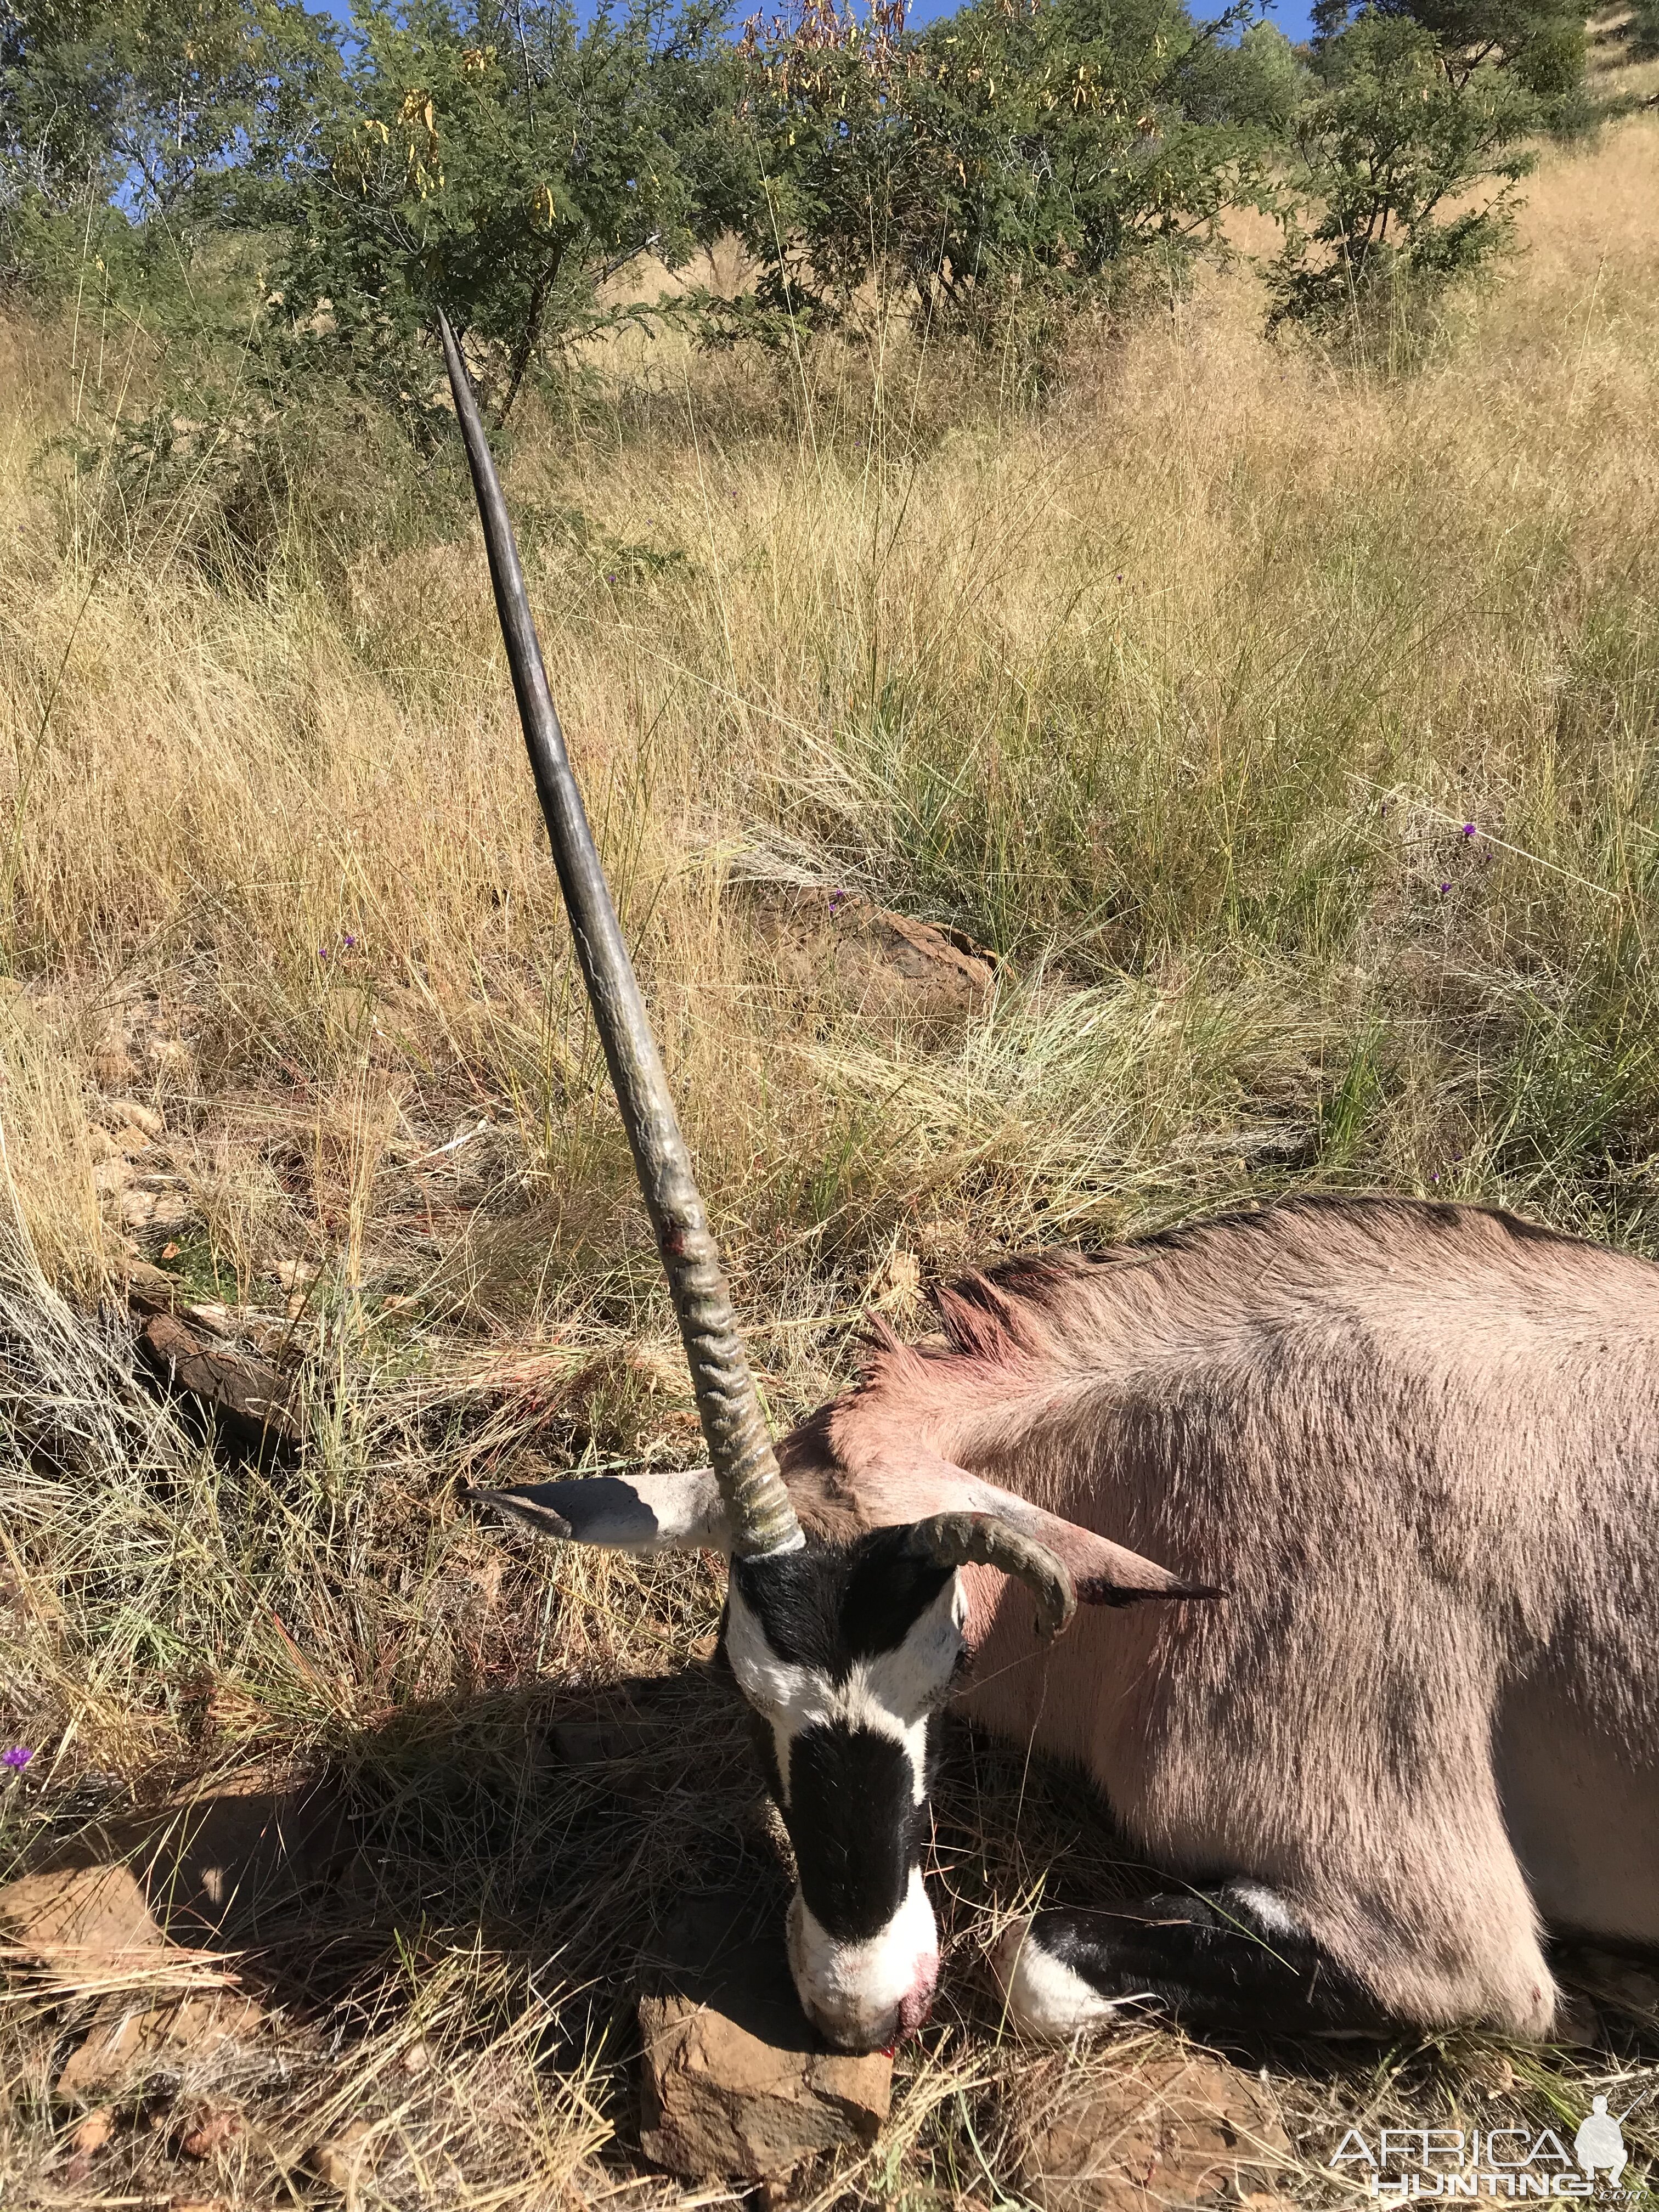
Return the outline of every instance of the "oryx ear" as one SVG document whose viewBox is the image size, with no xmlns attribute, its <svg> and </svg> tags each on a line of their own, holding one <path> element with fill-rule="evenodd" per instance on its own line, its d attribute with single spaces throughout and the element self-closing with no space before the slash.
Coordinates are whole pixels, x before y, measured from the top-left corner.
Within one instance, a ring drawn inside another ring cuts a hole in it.
<svg viewBox="0 0 1659 2212">
<path fill-rule="evenodd" d="M 704 1548 L 730 1554 L 732 1539 L 725 1508 L 712 1468 L 690 1471 L 592 1477 L 494 1489 L 466 1488 L 468 1502 L 495 1508 L 547 1536 L 562 1540 L 648 1554 Z"/>
</svg>

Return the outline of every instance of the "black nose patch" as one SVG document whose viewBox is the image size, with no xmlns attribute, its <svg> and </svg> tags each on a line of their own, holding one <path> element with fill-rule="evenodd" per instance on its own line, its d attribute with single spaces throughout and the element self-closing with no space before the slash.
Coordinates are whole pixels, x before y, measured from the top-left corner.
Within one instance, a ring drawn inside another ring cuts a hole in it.
<svg viewBox="0 0 1659 2212">
<path fill-rule="evenodd" d="M 915 1803 L 915 1778 L 908 1752 L 892 1738 L 867 1729 L 819 1725 L 804 1729 L 791 1744 L 787 1825 L 795 1852 L 802 1897 L 815 1918 L 830 1936 L 847 1942 L 868 1939 L 886 1926 L 902 1903 L 919 1852 L 921 1809 Z"/>
</svg>

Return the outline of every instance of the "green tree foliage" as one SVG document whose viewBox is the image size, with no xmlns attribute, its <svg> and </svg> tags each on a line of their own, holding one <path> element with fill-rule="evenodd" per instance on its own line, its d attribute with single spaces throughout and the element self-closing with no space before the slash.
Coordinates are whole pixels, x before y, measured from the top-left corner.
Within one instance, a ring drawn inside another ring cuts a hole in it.
<svg viewBox="0 0 1659 2212">
<path fill-rule="evenodd" d="M 1571 0 L 1370 0 L 1376 13 L 1412 21 L 1433 35 L 1448 72 L 1460 81 L 1484 64 L 1498 64 L 1511 70 L 1529 88 L 1545 100 L 1573 97 L 1581 88 L 1586 43 L 1584 15 Z M 1354 0 L 1316 0 L 1312 16 L 1318 43 L 1327 44 L 1355 18 Z"/>
<path fill-rule="evenodd" d="M 1638 0 L 1621 29 L 1632 58 L 1639 62 L 1659 58 L 1659 0 Z"/>
<path fill-rule="evenodd" d="M 917 34 L 904 28 L 902 7 L 879 4 L 866 22 L 837 13 L 833 0 L 810 0 L 801 14 L 750 31 L 744 117 L 752 131 L 760 191 L 740 227 L 763 265 L 762 302 L 823 325 L 842 319 L 864 289 L 909 293 L 920 319 L 994 328 L 1012 301 L 1074 304 L 1106 295 L 1151 255 L 1177 264 L 1215 236 L 1224 210 L 1262 193 L 1266 133 L 1249 104 L 1262 105 L 1262 74 L 1216 52 L 1216 30 L 1200 34 L 1176 0 L 981 0 Z"/>
<path fill-rule="evenodd" d="M 303 144 L 331 84 L 337 60 L 326 26 L 292 0 L 0 0 L 0 227 L 12 273 L 45 281 L 72 262 L 70 244 L 96 235 L 101 258 L 134 260 L 160 251 L 176 264 L 218 210 L 218 191 L 227 172 L 259 143 Z"/>
<path fill-rule="evenodd" d="M 1287 218 L 1286 246 L 1275 271 L 1274 321 L 1361 329 L 1378 313 L 1420 304 L 1486 264 L 1510 234 L 1516 191 L 1534 160 L 1525 143 L 1546 119 L 1544 97 L 1502 49 L 1466 40 L 1474 10 L 1452 23 L 1462 0 L 1421 0 L 1443 20 L 1439 31 L 1401 10 L 1370 7 L 1334 29 L 1330 11 L 1313 56 L 1319 88 L 1292 120 L 1291 137 L 1303 168 L 1303 211 Z M 1541 46 L 1528 49 L 1534 76 L 1542 74 Z"/>
<path fill-rule="evenodd" d="M 496 415 L 505 416 L 538 362 L 604 319 L 598 296 L 606 275 L 648 248 L 672 266 L 685 258 L 696 238 L 696 205 L 683 157 L 682 127 L 696 111 L 716 17 L 709 7 L 670 16 L 662 0 L 632 0 L 581 25 L 569 0 L 526 0 L 524 7 L 419 0 L 389 8 L 364 0 L 337 100 L 295 157 L 283 157 L 247 204 L 246 219 L 281 223 L 291 241 L 278 275 L 285 362 L 419 412 L 433 374 L 428 334 L 441 305 L 464 337 Z"/>
</svg>

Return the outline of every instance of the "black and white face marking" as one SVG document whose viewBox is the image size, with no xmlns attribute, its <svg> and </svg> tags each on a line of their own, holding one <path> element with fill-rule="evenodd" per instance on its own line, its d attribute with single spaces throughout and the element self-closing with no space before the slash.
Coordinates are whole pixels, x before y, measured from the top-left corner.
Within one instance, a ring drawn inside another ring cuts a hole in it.
<svg viewBox="0 0 1659 2212">
<path fill-rule="evenodd" d="M 937 1977 L 937 1930 L 919 1869 L 927 1802 L 929 1722 L 956 1682 L 964 1660 L 965 1601 L 957 1573 L 912 1555 L 904 1528 L 879 1530 L 847 1548 L 816 1549 L 732 1564 L 725 1635 L 725 1650 L 740 1687 L 765 1724 L 763 1742 L 773 1787 L 795 1850 L 799 1881 L 787 1923 L 791 1966 L 804 2008 L 830 2040 L 850 2050 L 883 2048 L 927 2019 Z"/>
</svg>

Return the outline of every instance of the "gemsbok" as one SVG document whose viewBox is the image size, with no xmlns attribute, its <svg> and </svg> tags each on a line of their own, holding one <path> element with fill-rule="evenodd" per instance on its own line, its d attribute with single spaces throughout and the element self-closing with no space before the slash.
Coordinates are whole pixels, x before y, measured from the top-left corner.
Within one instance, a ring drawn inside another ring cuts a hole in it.
<svg viewBox="0 0 1659 2212">
<path fill-rule="evenodd" d="M 747 1700 L 797 1863 L 787 1949 L 804 2008 L 830 2040 L 852 2050 L 885 2046 L 927 2018 L 938 1972 L 935 1923 L 921 1872 L 933 1715 L 953 1696 L 983 1726 L 1081 1765 L 1133 1845 L 1173 1879 L 1143 1903 L 1094 1911 L 1041 1911 L 1002 1942 L 994 1961 L 1015 2021 L 1054 2036 L 1148 2005 L 1224 2029 L 1297 2032 L 1463 2021 L 1546 2037 L 1559 2002 L 1541 1941 L 1545 1926 L 1659 1943 L 1659 1268 L 1489 1210 L 1385 1198 L 1291 1200 L 1088 1257 L 1016 1261 L 941 1291 L 942 1337 L 909 1347 L 880 1333 L 860 1384 L 771 1446 L 719 1260 L 558 727 L 502 497 L 457 344 L 441 326 L 522 722 L 580 960 L 683 1334 L 711 1463 L 707 1471 L 568 1480 L 475 1494 L 557 1539 L 647 1553 L 708 1547 L 731 1561 L 722 1646 Z"/>
</svg>

